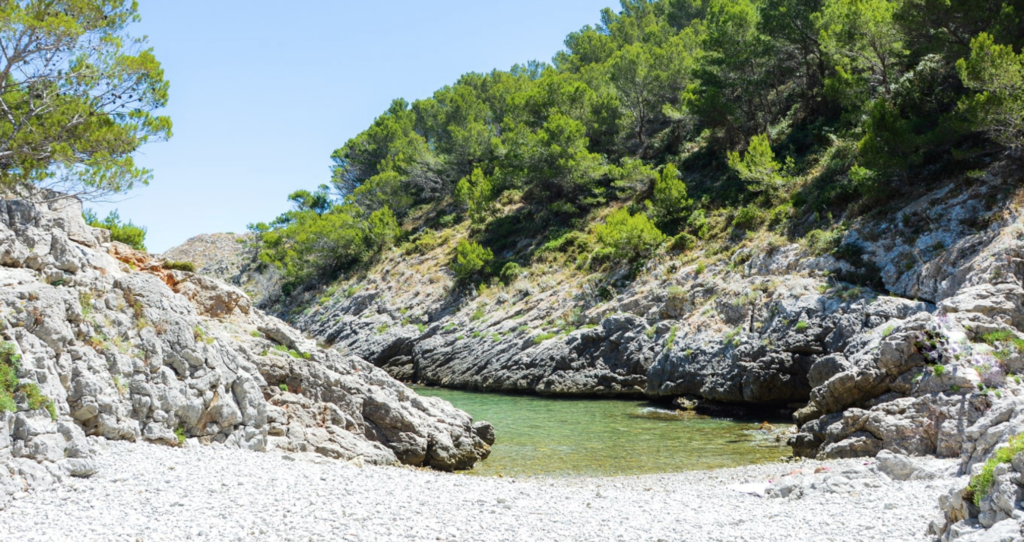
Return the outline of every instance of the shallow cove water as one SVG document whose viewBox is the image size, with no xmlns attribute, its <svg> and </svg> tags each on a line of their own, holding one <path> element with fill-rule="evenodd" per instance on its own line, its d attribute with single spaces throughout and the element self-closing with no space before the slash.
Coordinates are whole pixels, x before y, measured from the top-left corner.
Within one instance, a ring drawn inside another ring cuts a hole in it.
<svg viewBox="0 0 1024 542">
<path fill-rule="evenodd" d="M 488 459 L 478 464 L 471 473 L 486 476 L 579 475 L 608 476 L 651 474 L 732 467 L 774 461 L 791 454 L 783 438 L 779 441 L 758 430 L 760 422 L 701 417 L 665 410 L 645 401 L 602 399 L 566 399 L 470 392 L 417 386 L 414 390 L 421 395 L 440 397 L 472 415 L 475 420 L 487 420 L 496 427 L 497 440 Z M 774 424 L 777 429 L 787 425 Z"/>
</svg>

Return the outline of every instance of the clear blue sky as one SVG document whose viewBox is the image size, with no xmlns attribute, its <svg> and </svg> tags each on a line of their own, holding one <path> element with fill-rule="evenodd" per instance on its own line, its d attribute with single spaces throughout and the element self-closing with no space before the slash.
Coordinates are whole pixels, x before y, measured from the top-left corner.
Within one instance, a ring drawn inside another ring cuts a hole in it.
<svg viewBox="0 0 1024 542">
<path fill-rule="evenodd" d="M 421 99 L 467 72 L 505 68 L 534 59 L 548 61 L 562 47 L 565 34 L 599 21 L 600 8 L 618 4 L 612 0 L 520 0 L 516 2 L 484 2 L 476 0 L 361 2 L 330 0 L 274 1 L 140 0 L 143 22 L 135 27 L 135 34 L 147 34 L 171 84 L 170 106 L 164 112 L 172 117 L 175 136 L 168 142 L 150 143 L 137 156 L 139 163 L 154 170 L 154 182 L 111 204 L 91 204 L 102 215 L 117 207 L 123 218 L 148 227 L 147 245 L 151 252 L 161 252 L 199 233 L 242 232 L 249 222 L 268 220 L 287 209 L 286 195 L 297 188 L 312 188 L 329 180 L 330 153 L 369 125 L 394 98 Z"/>
</svg>

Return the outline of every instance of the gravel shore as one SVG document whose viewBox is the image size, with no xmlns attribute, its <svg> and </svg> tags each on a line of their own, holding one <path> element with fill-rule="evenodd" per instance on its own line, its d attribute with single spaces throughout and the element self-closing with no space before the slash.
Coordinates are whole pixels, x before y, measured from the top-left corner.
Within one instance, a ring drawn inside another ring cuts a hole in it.
<svg viewBox="0 0 1024 542">
<path fill-rule="evenodd" d="M 831 489 L 806 489 L 800 498 L 769 498 L 740 492 L 736 484 L 758 484 L 800 468 L 808 472 L 825 465 L 833 473 L 849 468 L 863 470 L 864 460 L 770 464 L 725 470 L 622 478 L 488 478 L 404 468 L 366 467 L 319 458 L 191 446 L 179 450 L 150 444 L 105 443 L 97 460 L 103 471 L 89 480 L 72 479 L 58 487 L 22 494 L 0 515 L 0 539 L 23 542 L 56 540 L 167 541 L 195 540 L 366 541 L 607 541 L 797 541 L 927 540 L 927 523 L 938 514 L 937 497 L 958 481 L 946 478 L 930 481 L 895 482 L 882 475 L 850 482 L 833 475 Z"/>
</svg>

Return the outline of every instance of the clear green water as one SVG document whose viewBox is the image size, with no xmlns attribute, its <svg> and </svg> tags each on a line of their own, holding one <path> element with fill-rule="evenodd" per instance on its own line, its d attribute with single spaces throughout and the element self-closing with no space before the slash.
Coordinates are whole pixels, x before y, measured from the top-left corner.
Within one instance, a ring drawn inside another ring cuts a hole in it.
<svg viewBox="0 0 1024 542">
<path fill-rule="evenodd" d="M 497 438 L 490 457 L 475 468 L 471 474 L 488 476 L 575 475 L 615 476 L 662 473 L 730 467 L 776 461 L 782 456 L 791 454 L 791 449 L 758 429 L 760 422 L 698 417 L 663 410 L 643 401 L 586 399 L 560 399 L 480 393 L 421 387 L 415 389 L 421 395 L 442 397 L 473 416 L 474 420 L 487 420 L 495 426 Z M 776 428 L 786 427 L 775 423 Z"/>
</svg>

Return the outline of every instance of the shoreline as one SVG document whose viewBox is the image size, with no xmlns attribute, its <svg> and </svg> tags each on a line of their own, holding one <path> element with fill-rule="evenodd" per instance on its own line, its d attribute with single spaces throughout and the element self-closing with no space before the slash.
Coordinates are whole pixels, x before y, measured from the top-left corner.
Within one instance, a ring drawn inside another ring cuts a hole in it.
<svg viewBox="0 0 1024 542">
<path fill-rule="evenodd" d="M 89 479 L 69 479 L 63 484 L 18 495 L 0 515 L 0 528 L 12 541 L 61 540 L 74 531 L 77 540 L 284 540 L 416 541 L 665 540 L 929 540 L 928 523 L 939 516 L 938 497 L 960 481 L 944 476 L 932 480 L 894 481 L 874 468 L 875 460 L 805 461 L 756 465 L 717 470 L 615 477 L 549 476 L 507 478 L 457 475 L 407 467 L 373 467 L 308 455 L 253 452 L 191 444 L 179 449 L 141 443 L 98 442 L 100 473 Z M 773 477 L 790 491 L 787 497 L 756 496 L 747 491 Z M 949 460 L 931 460 L 931 467 L 940 469 L 955 464 Z M 784 476 L 799 468 L 805 474 Z"/>
</svg>

